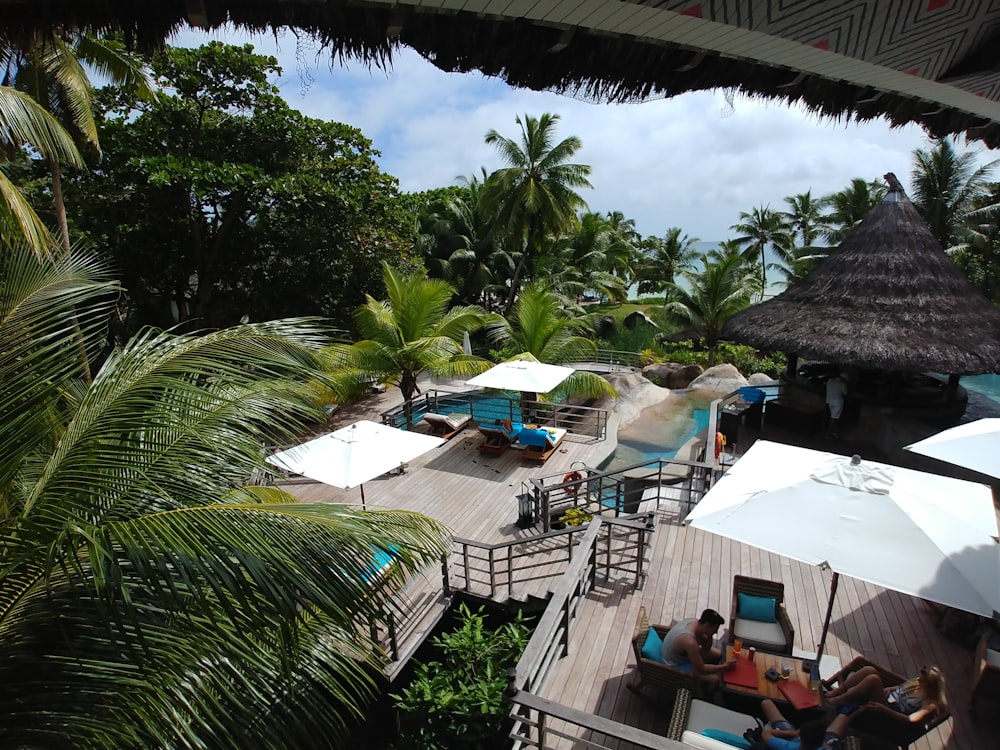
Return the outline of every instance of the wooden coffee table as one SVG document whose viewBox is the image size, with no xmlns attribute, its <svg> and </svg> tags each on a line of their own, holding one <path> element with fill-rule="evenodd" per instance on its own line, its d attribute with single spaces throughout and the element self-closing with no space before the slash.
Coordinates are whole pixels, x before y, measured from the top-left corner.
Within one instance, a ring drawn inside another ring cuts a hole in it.
<svg viewBox="0 0 1000 750">
<path fill-rule="evenodd" d="M 722 692 L 736 696 L 759 699 L 769 698 L 779 705 L 783 711 L 792 709 L 791 705 L 779 688 L 782 681 L 770 682 L 764 674 L 770 666 L 780 673 L 783 661 L 792 667 L 788 679 L 797 681 L 809 690 L 809 673 L 803 670 L 805 660 L 787 655 L 757 651 L 754 660 L 758 678 L 757 688 L 749 688 L 737 685 L 730 685 L 725 680 L 725 673 L 722 674 Z M 726 647 L 726 660 L 734 658 L 731 646 Z M 747 652 L 745 647 L 739 658 L 747 659 Z"/>
</svg>

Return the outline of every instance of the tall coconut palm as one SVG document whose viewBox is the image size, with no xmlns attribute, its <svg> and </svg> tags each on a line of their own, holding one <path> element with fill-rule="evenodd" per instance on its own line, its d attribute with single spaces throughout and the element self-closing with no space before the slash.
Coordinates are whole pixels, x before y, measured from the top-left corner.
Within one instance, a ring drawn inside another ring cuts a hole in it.
<svg viewBox="0 0 1000 750">
<path fill-rule="evenodd" d="M 715 365 L 716 351 L 723 326 L 732 315 L 748 307 L 758 288 L 756 276 L 749 270 L 740 256 L 731 254 L 714 261 L 705 255 L 703 259 L 704 270 L 697 273 L 689 271 L 681 273 L 686 284 L 673 284 L 664 309 L 669 319 L 685 328 L 697 329 L 705 339 L 709 366 Z"/>
<path fill-rule="evenodd" d="M 789 207 L 789 211 L 783 212 L 785 218 L 793 233 L 793 241 L 798 247 L 813 248 L 827 229 L 823 212 L 825 204 L 823 200 L 812 197 L 811 191 L 786 197 L 785 200 Z"/>
<path fill-rule="evenodd" d="M 398 386 L 404 399 L 407 424 L 412 424 L 411 400 L 419 391 L 418 378 L 425 373 L 446 377 L 468 377 L 483 372 L 491 366 L 491 362 L 463 353 L 462 344 L 465 333 L 480 329 L 493 318 L 477 306 L 448 307 L 454 294 L 454 288 L 440 279 L 426 279 L 422 273 L 404 274 L 383 263 L 383 279 L 387 295 L 385 300 L 377 300 L 368 294 L 366 303 L 355 311 L 354 318 L 362 340 L 350 346 L 334 345 L 327 352 L 340 383 L 376 380 Z"/>
<path fill-rule="evenodd" d="M 642 239 L 639 246 L 643 255 L 637 267 L 638 290 L 639 294 L 663 291 L 669 288 L 673 282 L 676 274 L 689 269 L 697 256 L 697 244 L 700 240 L 682 233 L 682 228 L 670 227 L 662 238 L 654 236 Z"/>
<path fill-rule="evenodd" d="M 541 261 L 542 271 L 550 281 L 553 287 L 570 297 L 578 300 L 587 290 L 596 290 L 600 295 L 616 301 L 625 301 L 627 287 L 625 278 L 612 272 L 615 266 L 621 267 L 621 257 L 630 254 L 630 247 L 604 215 L 588 212 L 582 215 L 575 230 L 553 245 L 563 248 L 564 252 L 554 254 L 550 258 L 547 251 Z"/>
<path fill-rule="evenodd" d="M 110 355 L 89 386 L 79 380 L 77 362 L 64 354 L 69 340 L 81 334 L 90 346 L 102 340 L 117 288 L 97 261 L 74 254 L 49 262 L 20 245 L 0 255 L 0 403 L 5 404 L 0 437 L 4 457 L 0 477 L 0 703 L 4 708 L 0 742 L 4 747 L 340 747 L 376 689 L 371 675 L 380 667 L 365 622 L 389 605 L 406 574 L 439 557 L 445 548 L 443 530 L 432 520 L 406 512 L 368 513 L 338 505 L 303 505 L 280 489 L 253 485 L 248 478 L 265 468 L 261 444 L 293 439 L 315 415 L 304 400 L 303 384 L 321 374 L 315 352 L 329 337 L 315 321 L 283 321 L 183 337 L 149 330 Z M 398 562 L 383 587 L 370 585 L 372 556 L 392 550 Z M 79 322 L 77 329 L 67 323 L 71 310 Z"/>
<path fill-rule="evenodd" d="M 942 247 L 947 250 L 963 240 L 965 217 L 987 192 L 989 177 L 996 165 L 996 161 L 977 167 L 977 156 L 975 152 L 968 151 L 958 155 L 950 139 L 944 137 L 932 150 L 916 149 L 913 153 L 911 179 L 913 191 L 913 203 Z"/>
<path fill-rule="evenodd" d="M 539 281 L 525 286 L 509 318 L 495 320 L 486 326 L 487 335 L 491 342 L 507 354 L 509 359 L 532 359 L 546 364 L 561 365 L 590 360 L 596 351 L 596 343 L 585 334 L 592 332 L 592 327 L 587 317 L 571 315 L 545 282 Z M 592 398 L 617 394 L 608 382 L 595 373 L 576 371 L 557 390 L 558 396 L 576 396 Z M 536 394 L 522 394 L 526 400 L 534 400 Z"/>
<path fill-rule="evenodd" d="M 7 85 L 0 85 L 0 159 L 7 153 L 26 147 L 34 149 L 47 158 L 82 166 L 84 162 L 70 134 L 33 98 Z M 49 253 L 57 247 L 55 239 L 24 197 L 3 171 L 0 160 L 0 241 L 12 245 L 22 240 L 37 253 Z"/>
<path fill-rule="evenodd" d="M 138 59 L 126 53 L 120 43 L 82 34 L 73 35 L 51 32 L 36 34 L 31 43 L 23 47 L 8 46 L 2 49 L 2 58 L 10 83 L 14 88 L 27 94 L 44 107 L 73 135 L 90 149 L 99 153 L 98 135 L 93 113 L 93 89 L 84 64 L 88 65 L 110 82 L 136 92 L 143 97 L 153 96 L 152 82 Z M 62 175 L 59 154 L 47 154 L 52 182 L 51 187 L 59 240 L 64 253 L 70 253 L 70 240 L 62 186 Z"/>
<path fill-rule="evenodd" d="M 582 146 L 581 140 L 573 135 L 555 144 L 555 129 L 560 117 L 546 112 L 539 119 L 526 115 L 515 119 L 522 132 L 519 141 L 506 138 L 493 129 L 485 137 L 486 143 L 495 146 L 508 166 L 491 174 L 491 188 L 499 222 L 504 227 L 508 241 L 518 247 L 520 256 L 511 281 L 504 314 L 510 314 L 529 260 L 533 262 L 538 256 L 545 233 L 561 235 L 575 225 L 578 210 L 585 208 L 585 201 L 575 190 L 592 186 L 586 178 L 591 172 L 590 166 L 568 163 Z"/>
<path fill-rule="evenodd" d="M 734 240 L 744 247 L 744 256 L 748 258 L 758 258 L 760 262 L 761 280 L 761 298 L 765 294 L 767 285 L 766 270 L 768 263 L 765 257 L 765 252 L 769 247 L 779 261 L 785 261 L 789 258 L 793 243 L 792 232 L 782 213 L 765 206 L 755 208 L 750 212 L 740 212 L 740 221 L 730 228 L 739 234 Z"/>
<path fill-rule="evenodd" d="M 868 182 L 861 178 L 853 178 L 847 188 L 824 197 L 823 202 L 831 208 L 827 218 L 828 227 L 825 234 L 828 244 L 832 246 L 839 245 L 851 229 L 858 224 L 867 213 L 884 199 L 887 189 L 883 182 L 876 180 Z"/>
</svg>

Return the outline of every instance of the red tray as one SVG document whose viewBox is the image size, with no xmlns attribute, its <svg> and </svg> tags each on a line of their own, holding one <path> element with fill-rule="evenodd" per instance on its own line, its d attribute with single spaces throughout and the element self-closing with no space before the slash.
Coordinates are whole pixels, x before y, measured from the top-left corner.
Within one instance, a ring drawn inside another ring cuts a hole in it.
<svg viewBox="0 0 1000 750">
<path fill-rule="evenodd" d="M 817 707 L 819 706 L 818 696 L 801 683 L 794 680 L 786 680 L 779 683 L 778 688 L 785 696 L 796 710 L 800 710 Z"/>
<path fill-rule="evenodd" d="M 753 689 L 757 688 L 759 683 L 759 679 L 755 662 L 751 662 L 746 658 L 738 658 L 736 668 L 730 671 L 723 673 L 723 678 L 725 682 L 731 685 Z"/>
</svg>

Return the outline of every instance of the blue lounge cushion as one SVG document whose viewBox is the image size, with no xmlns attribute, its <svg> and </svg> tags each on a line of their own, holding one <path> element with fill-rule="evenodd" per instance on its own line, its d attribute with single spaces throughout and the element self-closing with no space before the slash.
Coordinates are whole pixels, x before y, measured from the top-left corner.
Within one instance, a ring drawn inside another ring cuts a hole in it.
<svg viewBox="0 0 1000 750">
<path fill-rule="evenodd" d="M 641 651 L 643 657 L 658 662 L 662 662 L 662 648 L 663 644 L 662 639 L 654 627 L 650 627 L 644 644 Z"/>
<path fill-rule="evenodd" d="M 745 619 L 768 623 L 776 622 L 776 607 L 777 603 L 775 597 L 763 597 L 750 595 L 738 592 L 738 617 Z"/>
<path fill-rule="evenodd" d="M 743 737 L 720 729 L 707 728 L 702 730 L 701 734 L 706 737 L 719 741 L 732 746 L 749 750 L 751 746 L 750 742 Z"/>
<path fill-rule="evenodd" d="M 548 444 L 548 431 L 541 429 L 523 428 L 518 436 L 518 440 L 525 445 L 533 447 L 546 447 Z"/>
</svg>

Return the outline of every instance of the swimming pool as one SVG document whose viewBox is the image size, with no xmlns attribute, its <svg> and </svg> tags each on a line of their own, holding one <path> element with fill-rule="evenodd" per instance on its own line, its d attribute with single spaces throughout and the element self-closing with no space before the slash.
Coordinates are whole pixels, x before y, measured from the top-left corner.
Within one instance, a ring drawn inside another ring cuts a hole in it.
<svg viewBox="0 0 1000 750">
<path fill-rule="evenodd" d="M 644 409 L 637 419 L 620 428 L 618 434 L 618 447 L 609 459 L 600 466 L 601 470 L 611 470 L 660 458 L 666 459 L 673 458 L 684 443 L 708 427 L 711 404 L 719 395 L 703 391 L 675 391 L 676 397 L 660 405 Z"/>
</svg>

